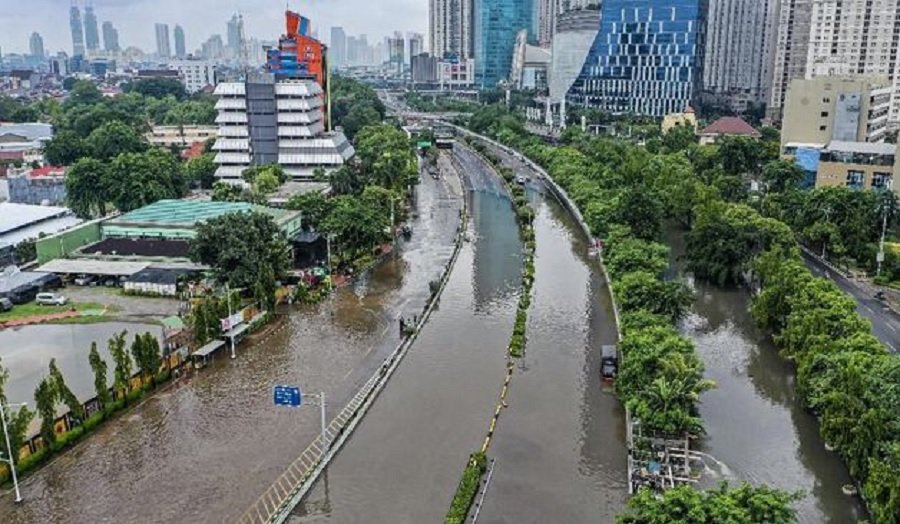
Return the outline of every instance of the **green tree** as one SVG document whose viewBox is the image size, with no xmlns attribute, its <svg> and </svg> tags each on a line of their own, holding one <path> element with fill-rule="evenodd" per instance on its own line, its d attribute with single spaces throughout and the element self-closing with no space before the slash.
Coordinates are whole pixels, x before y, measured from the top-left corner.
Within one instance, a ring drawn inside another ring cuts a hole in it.
<svg viewBox="0 0 900 524">
<path fill-rule="evenodd" d="M 108 192 L 109 176 L 108 166 L 101 161 L 91 158 L 81 158 L 67 172 L 65 181 L 66 187 L 66 197 L 68 206 L 81 218 L 90 218 L 96 216 L 105 216 L 107 211 L 107 203 L 112 200 Z"/>
<path fill-rule="evenodd" d="M 275 174 L 269 171 L 266 171 L 259 174 L 254 180 L 252 186 L 254 192 L 259 195 L 265 196 L 276 192 L 280 185 L 279 181 Z"/>
<path fill-rule="evenodd" d="M 693 295 L 683 282 L 675 281 L 666 282 L 649 273 L 638 271 L 623 275 L 613 284 L 620 307 L 623 312 L 642 310 L 667 317 L 674 321 L 679 319 L 685 315 L 693 302 Z"/>
<path fill-rule="evenodd" d="M 33 260 L 36 260 L 37 256 L 36 249 L 36 241 L 33 237 L 19 242 L 15 247 L 15 260 L 17 264 L 22 265 Z"/>
<path fill-rule="evenodd" d="M 184 164 L 184 172 L 187 180 L 203 189 L 211 189 L 216 181 L 215 173 L 218 167 L 214 160 L 215 155 L 210 153 L 205 153 L 197 157 L 189 160 Z"/>
<path fill-rule="evenodd" d="M 36 388 L 34 395 L 37 413 L 41 418 L 41 424 L 40 433 L 45 445 L 49 447 L 54 445 L 56 441 L 56 436 L 54 426 L 56 415 L 57 392 L 53 386 L 52 380 L 48 377 L 44 377 Z"/>
<path fill-rule="evenodd" d="M 779 192 L 798 188 L 805 178 L 805 173 L 795 162 L 787 160 L 775 160 L 766 164 L 763 169 L 763 178 L 767 184 L 770 191 Z"/>
<path fill-rule="evenodd" d="M 417 172 L 415 155 L 406 135 L 402 130 L 386 124 L 363 127 L 356 137 L 356 150 L 362 172 L 367 180 L 388 189 L 405 190 L 417 177 Z"/>
<path fill-rule="evenodd" d="M 43 152 L 45 159 L 48 164 L 58 166 L 67 166 L 72 164 L 82 157 L 88 155 L 88 147 L 78 134 L 73 131 L 64 129 L 56 133 L 53 138 L 44 145 Z"/>
<path fill-rule="evenodd" d="M 109 182 L 107 186 L 112 200 L 120 211 L 127 212 L 163 199 L 181 198 L 186 191 L 186 181 L 174 156 L 160 149 L 151 149 L 144 153 L 126 153 L 115 158 L 109 168 Z"/>
<path fill-rule="evenodd" d="M 893 523 L 900 522 L 900 476 L 896 475 L 900 468 L 900 443 L 895 441 L 886 451 L 884 460 L 870 459 L 869 470 L 869 476 L 864 486 L 864 491 L 875 522 L 880 523 Z"/>
<path fill-rule="evenodd" d="M 117 397 L 124 400 L 127 405 L 127 396 L 131 388 L 130 380 L 133 374 L 132 361 L 126 349 L 126 341 L 127 331 L 123 330 L 122 332 L 115 334 L 109 339 L 108 344 L 109 351 L 114 363 L 114 388 Z"/>
<path fill-rule="evenodd" d="M 242 198 L 243 191 L 240 186 L 221 181 L 217 181 L 212 184 L 213 192 L 212 201 L 229 202 L 240 201 Z"/>
<path fill-rule="evenodd" d="M 107 363 L 102 359 L 97 348 L 96 342 L 92 342 L 91 349 L 89 355 L 89 362 L 94 375 L 94 387 L 97 398 L 103 408 L 110 404 L 111 400 L 107 379 L 108 367 Z"/>
<path fill-rule="evenodd" d="M 84 420 L 84 408 L 75 395 L 67 385 L 65 381 L 64 377 L 58 367 L 54 358 L 50 360 L 49 369 L 49 379 L 51 380 L 53 389 L 56 391 L 57 399 L 63 402 L 67 407 L 69 411 L 69 417 L 73 419 L 76 425 Z"/>
<path fill-rule="evenodd" d="M 22 447 L 25 441 L 27 429 L 34 417 L 34 413 L 24 406 L 14 411 L 13 409 L 8 406 L 8 400 L 5 393 L 5 387 L 9 377 L 9 372 L 2 364 L 2 359 L 0 359 L 0 409 L 3 409 L 10 441 L 10 445 L 7 450 L 5 440 L 0 440 L 0 453 L 7 457 L 12 457 L 13 461 L 18 463 L 19 459 L 19 451 Z"/>
<path fill-rule="evenodd" d="M 332 201 L 332 210 L 322 224 L 323 230 L 333 235 L 335 240 L 334 246 L 354 258 L 363 253 L 370 252 L 377 245 L 390 239 L 386 231 L 389 226 L 389 217 L 374 207 L 368 205 L 359 198 L 347 195 L 335 197 Z"/>
<path fill-rule="evenodd" d="M 162 78 L 148 78 L 134 81 L 126 85 L 124 90 L 127 92 L 134 92 L 148 97 L 159 98 L 164 98 L 168 96 L 172 96 L 179 100 L 184 99 L 187 95 L 183 84 L 176 79 Z"/>
<path fill-rule="evenodd" d="M 123 153 L 143 153 L 148 147 L 145 139 L 129 126 L 119 121 L 110 121 L 95 129 L 88 137 L 86 141 L 86 148 L 94 158 L 104 161 L 109 161 Z"/>
<path fill-rule="evenodd" d="M 791 493 L 762 486 L 755 487 L 745 483 L 736 488 L 730 488 L 723 482 L 717 489 L 700 491 L 688 486 L 681 486 L 666 491 L 660 496 L 651 490 L 644 488 L 628 501 L 628 511 L 617 517 L 616 524 L 719 524 L 723 523 L 744 524 L 793 524 L 796 520 L 796 511 L 792 506 L 793 502 L 800 499 L 802 494 L 798 493 Z"/>
<path fill-rule="evenodd" d="M 321 224 L 327 217 L 331 210 L 332 205 L 330 200 L 319 192 L 308 192 L 295 195 L 290 198 L 286 204 L 286 208 L 301 211 L 301 220 L 304 228 L 308 230 L 314 231 L 318 230 Z"/>
<path fill-rule="evenodd" d="M 88 80 L 77 80 L 69 91 L 69 96 L 66 103 L 70 105 L 86 105 L 99 103 L 103 99 L 102 95 L 94 83 Z"/>
<path fill-rule="evenodd" d="M 274 287 L 274 281 L 283 278 L 290 265 L 290 252 L 287 240 L 270 215 L 254 212 L 228 213 L 198 225 L 196 237 L 191 242 L 191 259 L 211 267 L 217 280 L 236 289 L 242 288 L 253 289 L 258 281 L 258 275 L 265 274 L 273 281 L 270 287 Z"/>
</svg>

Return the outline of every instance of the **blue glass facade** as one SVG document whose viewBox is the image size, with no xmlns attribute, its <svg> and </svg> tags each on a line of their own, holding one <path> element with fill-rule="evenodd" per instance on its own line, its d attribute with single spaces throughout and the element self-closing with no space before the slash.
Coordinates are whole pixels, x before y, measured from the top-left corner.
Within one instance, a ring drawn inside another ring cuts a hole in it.
<svg viewBox="0 0 900 524">
<path fill-rule="evenodd" d="M 700 68 L 702 61 L 702 30 L 705 7 L 705 0 L 604 0 L 602 4 L 601 26 L 579 76 L 568 93 L 568 101 L 574 105 L 595 107 L 614 113 L 628 113 L 661 117 L 670 112 L 682 111 L 690 102 L 701 79 Z"/>
<path fill-rule="evenodd" d="M 520 30 L 527 29 L 530 41 L 534 39 L 536 34 L 536 0 L 474 0 L 474 35 L 476 82 L 486 88 L 494 87 L 500 80 L 508 79 L 511 67 L 516 36 Z"/>
</svg>

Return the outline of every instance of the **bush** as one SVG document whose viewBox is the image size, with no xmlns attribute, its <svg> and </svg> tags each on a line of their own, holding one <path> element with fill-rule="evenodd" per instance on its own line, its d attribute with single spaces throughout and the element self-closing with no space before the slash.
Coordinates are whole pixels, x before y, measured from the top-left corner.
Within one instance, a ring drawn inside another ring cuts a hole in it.
<svg viewBox="0 0 900 524">
<path fill-rule="evenodd" d="M 486 470 L 486 455 L 480 452 L 476 452 L 471 455 L 451 504 L 450 510 L 445 518 L 445 524 L 463 524 L 466 518 L 477 493 L 481 478 Z"/>
<path fill-rule="evenodd" d="M 115 413 L 124 409 L 125 405 L 124 399 L 119 399 L 112 402 L 107 406 L 105 406 L 103 411 L 106 418 L 108 418 Z"/>
<path fill-rule="evenodd" d="M 21 475 L 33 470 L 47 459 L 50 451 L 47 448 L 43 448 L 20 460 L 17 467 L 17 472 Z"/>
<path fill-rule="evenodd" d="M 106 419 L 106 415 L 104 409 L 95 413 L 86 419 L 82 425 L 85 433 L 88 433 L 95 429 L 98 425 Z"/>
<path fill-rule="evenodd" d="M 143 388 L 136 388 L 129 392 L 126 397 L 129 404 L 141 398 L 144 392 Z"/>
</svg>

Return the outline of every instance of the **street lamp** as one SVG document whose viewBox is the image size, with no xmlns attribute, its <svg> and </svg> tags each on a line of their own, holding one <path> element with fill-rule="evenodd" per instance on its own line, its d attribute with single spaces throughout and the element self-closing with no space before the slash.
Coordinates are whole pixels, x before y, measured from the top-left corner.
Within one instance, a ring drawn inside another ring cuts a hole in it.
<svg viewBox="0 0 900 524">
<path fill-rule="evenodd" d="M 226 283 L 226 300 L 228 308 L 228 326 L 231 333 L 230 339 L 231 359 L 236 359 L 235 346 L 235 342 L 234 329 L 232 325 L 232 315 L 230 287 L 227 281 Z"/>
<path fill-rule="evenodd" d="M 11 444 L 5 416 L 5 409 L 8 407 L 23 407 L 27 405 L 26 403 L 14 404 L 8 404 L 4 405 L 0 402 L 0 423 L 5 437 L 6 447 L 9 456 L 5 459 L 0 458 L 0 461 L 9 463 L 12 476 L 16 497 L 15 502 L 19 503 L 23 500 L 20 492 L 15 464 L 15 451 L 11 449 Z"/>
</svg>

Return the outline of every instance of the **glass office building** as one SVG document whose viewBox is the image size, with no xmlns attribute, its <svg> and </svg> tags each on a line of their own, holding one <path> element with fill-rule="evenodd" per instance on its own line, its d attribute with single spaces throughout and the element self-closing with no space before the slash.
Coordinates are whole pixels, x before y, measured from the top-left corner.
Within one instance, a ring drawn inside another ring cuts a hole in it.
<svg viewBox="0 0 900 524">
<path fill-rule="evenodd" d="M 566 96 L 571 105 L 595 107 L 617 114 L 628 113 L 661 117 L 668 113 L 682 111 L 690 103 L 701 80 L 702 48 L 702 22 L 705 9 L 703 0 L 603 0 L 602 5 L 601 26 L 579 76 Z"/>
<path fill-rule="evenodd" d="M 536 17 L 535 0 L 474 0 L 475 52 L 476 83 L 486 88 L 494 87 L 500 80 L 506 80 L 510 72 L 517 33 L 524 28 L 528 31 L 529 41 L 536 39 Z"/>
</svg>

